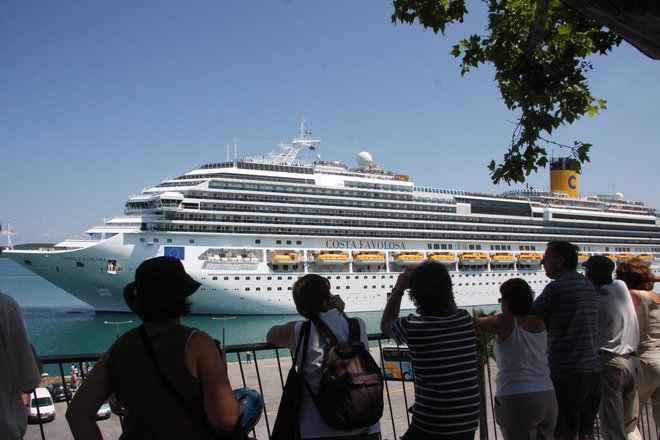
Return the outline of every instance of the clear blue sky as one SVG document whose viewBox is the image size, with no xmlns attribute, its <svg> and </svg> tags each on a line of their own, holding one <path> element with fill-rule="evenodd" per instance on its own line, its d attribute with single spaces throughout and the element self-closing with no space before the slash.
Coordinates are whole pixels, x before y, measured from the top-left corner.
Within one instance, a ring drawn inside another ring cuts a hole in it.
<svg viewBox="0 0 660 440">
<path fill-rule="evenodd" d="M 503 155 L 516 117 L 504 107 L 488 66 L 460 78 L 458 61 L 448 54 L 457 40 L 486 26 L 482 2 L 463 25 L 448 28 L 448 36 L 438 36 L 417 26 L 390 23 L 392 5 L 381 1 L 290 1 L 148 0 L 89 1 L 2 0 L 0 6 L 0 222 L 15 229 L 14 243 L 53 241 L 77 235 L 106 218 L 121 214 L 127 196 L 207 162 L 225 160 L 227 144 L 239 139 L 239 156 L 264 154 L 278 141 L 288 141 L 297 133 L 301 117 L 323 142 L 320 152 L 324 160 L 339 160 L 352 165 L 358 151 L 369 150 L 380 167 L 410 175 L 418 185 L 496 193 L 508 188 L 491 184 L 486 163 Z M 580 191 L 585 194 L 623 192 L 627 197 L 660 209 L 660 192 L 657 185 L 660 162 L 660 62 L 649 59 L 624 42 L 611 56 L 595 58 L 590 83 L 594 95 L 609 101 L 606 112 L 560 130 L 554 140 L 570 143 L 577 139 L 595 144 L 580 180 Z M 548 187 L 548 170 L 542 170 L 528 179 L 531 186 Z"/>
</svg>

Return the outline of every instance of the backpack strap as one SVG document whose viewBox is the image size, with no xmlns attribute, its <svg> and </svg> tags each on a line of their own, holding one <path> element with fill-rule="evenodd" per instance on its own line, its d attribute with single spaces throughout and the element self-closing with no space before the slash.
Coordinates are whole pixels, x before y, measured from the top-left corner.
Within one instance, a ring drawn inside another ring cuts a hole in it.
<svg viewBox="0 0 660 440">
<path fill-rule="evenodd" d="M 318 318 L 312 320 L 317 329 L 328 345 L 338 345 L 339 343 L 336 337 L 324 321 Z M 360 335 L 360 329 L 358 320 L 355 318 L 349 318 L 345 315 L 343 315 L 347 322 L 349 330 L 347 342 L 358 342 L 361 340 Z"/>
</svg>

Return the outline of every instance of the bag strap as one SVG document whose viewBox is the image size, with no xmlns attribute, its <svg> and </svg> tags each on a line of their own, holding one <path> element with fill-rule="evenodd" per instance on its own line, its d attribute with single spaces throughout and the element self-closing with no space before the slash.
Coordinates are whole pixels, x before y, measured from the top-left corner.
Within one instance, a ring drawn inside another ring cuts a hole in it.
<svg viewBox="0 0 660 440">
<path fill-rule="evenodd" d="M 313 319 L 314 324 L 328 345 L 338 345 L 339 343 L 336 337 L 324 321 L 319 318 Z M 349 318 L 345 315 L 343 315 L 348 324 L 348 329 L 349 329 L 347 342 L 361 342 L 360 333 L 359 321 L 355 318 Z"/>
<path fill-rule="evenodd" d="M 310 336 L 311 332 L 311 321 L 305 321 L 302 325 L 300 331 L 298 339 L 296 346 L 296 351 L 293 358 L 292 368 L 295 369 L 300 355 L 302 351 L 302 354 L 300 360 L 301 370 L 305 360 Z M 303 336 L 304 338 L 304 342 L 301 349 L 301 342 L 303 342 Z M 302 369 L 300 372 L 302 378 Z"/>
<path fill-rule="evenodd" d="M 152 363 L 161 382 L 174 400 L 195 420 L 206 428 L 215 436 L 219 435 L 210 425 L 205 415 L 203 416 L 189 406 L 188 403 L 183 396 L 168 379 L 165 375 L 157 361 L 152 344 L 144 326 L 144 323 L 137 328 L 147 353 L 152 361 Z"/>
</svg>

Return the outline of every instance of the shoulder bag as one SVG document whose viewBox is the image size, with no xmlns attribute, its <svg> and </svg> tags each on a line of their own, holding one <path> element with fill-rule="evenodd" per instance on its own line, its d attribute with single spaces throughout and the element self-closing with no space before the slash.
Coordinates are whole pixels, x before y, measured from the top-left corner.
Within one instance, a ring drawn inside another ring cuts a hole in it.
<svg viewBox="0 0 660 440">
<path fill-rule="evenodd" d="M 311 325 L 311 321 L 305 321 L 301 328 L 292 365 L 289 371 L 283 391 L 274 426 L 271 435 L 271 440 L 294 440 L 300 438 L 299 425 L 299 415 L 302 389 L 303 385 L 302 371 L 298 372 L 296 369 L 300 356 L 300 367 L 302 370 L 307 350 Z"/>
</svg>

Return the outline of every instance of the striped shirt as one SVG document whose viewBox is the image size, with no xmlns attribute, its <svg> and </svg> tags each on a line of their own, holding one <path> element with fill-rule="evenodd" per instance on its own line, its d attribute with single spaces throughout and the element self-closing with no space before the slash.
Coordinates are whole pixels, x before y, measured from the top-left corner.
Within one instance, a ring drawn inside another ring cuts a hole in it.
<svg viewBox="0 0 660 440">
<path fill-rule="evenodd" d="M 392 327 L 392 335 L 398 344 L 407 344 L 409 349 L 414 372 L 415 388 L 415 402 L 411 409 L 413 425 L 418 429 L 427 433 L 447 435 L 474 432 L 478 427 L 480 394 L 478 385 L 475 334 L 472 319 L 466 310 L 449 311 L 436 316 L 418 316 L 412 315 L 394 320 Z"/>
<path fill-rule="evenodd" d="M 553 378 L 563 377 L 580 373 L 595 373 L 601 370 L 597 357 L 598 305 L 597 295 L 591 282 L 575 271 L 570 271 L 548 284 L 534 302 L 532 306 L 531 312 L 544 318 L 548 335 L 547 350 L 550 370 Z"/>
</svg>

